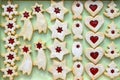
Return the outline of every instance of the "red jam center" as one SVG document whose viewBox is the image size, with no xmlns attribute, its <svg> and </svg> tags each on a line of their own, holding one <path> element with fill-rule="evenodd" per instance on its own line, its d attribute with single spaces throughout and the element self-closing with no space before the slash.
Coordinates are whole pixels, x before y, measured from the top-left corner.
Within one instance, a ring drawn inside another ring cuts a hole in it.
<svg viewBox="0 0 120 80">
<path fill-rule="evenodd" d="M 80 64 L 79 65 L 78 63 L 77 68 L 80 68 Z"/>
<path fill-rule="evenodd" d="M 116 31 L 112 30 L 111 33 L 114 34 L 115 32 Z"/>
<path fill-rule="evenodd" d="M 88 7 L 93 11 L 95 11 L 97 9 L 97 5 L 92 5 L 92 4 Z"/>
<path fill-rule="evenodd" d="M 93 43 L 96 43 L 98 39 L 98 36 L 91 36 L 90 39 Z"/>
<path fill-rule="evenodd" d="M 111 73 L 114 73 L 114 70 L 112 68 Z"/>
<path fill-rule="evenodd" d="M 11 29 L 13 28 L 13 24 L 11 23 L 10 23 L 6 26 Z"/>
<path fill-rule="evenodd" d="M 78 3 L 75 5 L 78 7 L 80 7 L 80 4 Z"/>
<path fill-rule="evenodd" d="M 60 53 L 62 51 L 61 48 L 62 47 L 58 47 L 55 49 L 57 53 Z"/>
<path fill-rule="evenodd" d="M 111 54 L 114 54 L 114 51 L 111 51 Z"/>
<path fill-rule="evenodd" d="M 92 68 L 94 67 L 90 68 L 90 72 L 94 75 L 98 72 L 98 68 Z"/>
<path fill-rule="evenodd" d="M 14 57 L 12 54 L 10 54 L 6 57 L 8 57 L 8 59 L 12 60 Z"/>
<path fill-rule="evenodd" d="M 22 49 L 24 53 L 25 51 L 27 53 L 29 51 L 28 47 L 24 46 Z"/>
<path fill-rule="evenodd" d="M 13 12 L 13 8 L 9 6 L 7 9 L 7 12 L 10 12 L 8 13 Z"/>
<path fill-rule="evenodd" d="M 112 10 L 110 10 L 111 13 L 115 13 L 114 12 L 113 8 Z"/>
<path fill-rule="evenodd" d="M 77 22 L 76 27 L 80 27 L 80 26 Z"/>
<path fill-rule="evenodd" d="M 36 6 L 35 9 L 36 12 L 40 12 L 41 11 L 40 7 Z"/>
<path fill-rule="evenodd" d="M 41 49 L 42 48 L 42 44 L 41 43 L 37 43 L 36 45 L 38 49 Z"/>
<path fill-rule="evenodd" d="M 13 72 L 11 69 L 8 69 L 7 74 L 11 75 Z"/>
<path fill-rule="evenodd" d="M 26 10 L 23 14 L 25 18 L 28 18 L 29 16 L 29 12 L 26 12 Z"/>
<path fill-rule="evenodd" d="M 54 9 L 54 11 L 56 14 L 60 13 L 60 9 L 58 7 Z"/>
<path fill-rule="evenodd" d="M 57 67 L 57 69 L 56 69 L 58 73 L 62 73 L 63 70 L 62 67 Z"/>
<path fill-rule="evenodd" d="M 80 48 L 80 45 L 76 45 L 76 48 Z"/>
<path fill-rule="evenodd" d="M 98 56 L 98 52 L 91 52 L 90 55 L 93 59 L 96 59 Z"/>
<path fill-rule="evenodd" d="M 13 44 L 15 42 L 14 39 L 11 38 L 7 41 L 9 41 L 9 44 Z"/>
<path fill-rule="evenodd" d="M 63 27 L 59 27 L 56 29 L 58 33 L 61 33 L 63 31 L 62 28 Z"/>
<path fill-rule="evenodd" d="M 97 20 L 93 20 L 95 21 L 91 20 L 90 23 L 90 25 L 94 27 L 95 28 L 97 26 L 98 22 Z"/>
</svg>

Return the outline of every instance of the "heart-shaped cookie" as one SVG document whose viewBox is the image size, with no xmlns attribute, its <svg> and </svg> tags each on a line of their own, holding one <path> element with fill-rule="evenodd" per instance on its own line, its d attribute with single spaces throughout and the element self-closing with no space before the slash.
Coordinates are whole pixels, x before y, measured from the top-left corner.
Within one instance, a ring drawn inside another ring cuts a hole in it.
<svg viewBox="0 0 120 80">
<path fill-rule="evenodd" d="M 104 71 L 105 70 L 103 65 L 101 64 L 94 65 L 93 63 L 88 63 L 85 67 L 85 69 L 88 74 L 92 79 L 93 80 L 94 80 L 100 76 Z"/>
<path fill-rule="evenodd" d="M 87 49 L 85 54 L 87 58 L 95 64 L 99 62 L 102 57 L 104 53 L 104 50 L 100 47 L 95 48 L 97 49 L 89 48 Z"/>
<path fill-rule="evenodd" d="M 85 2 L 85 7 L 88 12 L 93 16 L 94 16 L 102 9 L 103 5 L 102 1 L 96 1 L 98 0 L 95 1 L 89 0 Z"/>
<path fill-rule="evenodd" d="M 90 29 L 95 32 L 96 32 L 100 29 L 104 22 L 104 20 L 102 16 L 96 15 L 98 16 L 94 17 L 88 16 L 85 20 L 85 25 Z"/>
<path fill-rule="evenodd" d="M 104 39 L 104 34 L 100 32 L 94 33 L 90 31 L 86 33 L 86 41 L 94 48 L 98 46 Z"/>
</svg>

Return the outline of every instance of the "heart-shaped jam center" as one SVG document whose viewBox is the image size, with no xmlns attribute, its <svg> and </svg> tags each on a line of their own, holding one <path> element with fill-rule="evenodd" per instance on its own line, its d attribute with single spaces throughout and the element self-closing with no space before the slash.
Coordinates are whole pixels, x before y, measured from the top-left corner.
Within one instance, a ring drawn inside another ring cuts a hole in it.
<svg viewBox="0 0 120 80">
<path fill-rule="evenodd" d="M 91 52 L 90 55 L 93 59 L 96 59 L 98 57 L 99 53 L 97 52 Z"/>
<path fill-rule="evenodd" d="M 91 20 L 90 23 L 91 26 L 95 28 L 98 24 L 98 21 L 96 20 Z"/>
<path fill-rule="evenodd" d="M 90 72 L 94 75 L 98 72 L 98 68 L 96 68 L 92 67 L 91 69 L 90 67 Z"/>
<path fill-rule="evenodd" d="M 96 43 L 98 39 L 98 36 L 91 36 L 90 39 L 93 43 Z"/>
<path fill-rule="evenodd" d="M 98 6 L 95 4 L 94 5 L 92 4 L 88 7 L 93 11 L 95 11 L 96 10 Z"/>
</svg>

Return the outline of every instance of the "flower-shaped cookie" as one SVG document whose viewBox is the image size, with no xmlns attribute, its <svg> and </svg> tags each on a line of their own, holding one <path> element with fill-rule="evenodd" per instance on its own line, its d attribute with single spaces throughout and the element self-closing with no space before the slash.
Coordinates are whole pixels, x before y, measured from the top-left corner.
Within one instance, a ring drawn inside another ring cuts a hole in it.
<svg viewBox="0 0 120 80">
<path fill-rule="evenodd" d="M 51 58 L 57 58 L 61 61 L 62 60 L 64 55 L 68 54 L 68 50 L 66 48 L 66 42 L 59 42 L 59 41 L 55 39 L 53 45 L 50 47 L 49 48 L 51 52 Z"/>
<path fill-rule="evenodd" d="M 53 0 L 51 2 L 51 6 L 49 8 L 48 7 L 46 11 L 49 13 L 50 13 L 51 17 L 51 20 L 60 19 L 62 22 L 64 18 L 64 16 L 68 11 L 63 5 L 63 1 L 58 2 L 54 2 Z"/>
<path fill-rule="evenodd" d="M 56 20 L 55 23 L 50 29 L 52 32 L 52 38 L 57 38 L 62 41 L 63 41 L 65 36 L 69 34 L 70 34 L 70 33 L 67 28 L 67 23 L 65 22 L 61 22 L 58 20 Z"/>
</svg>

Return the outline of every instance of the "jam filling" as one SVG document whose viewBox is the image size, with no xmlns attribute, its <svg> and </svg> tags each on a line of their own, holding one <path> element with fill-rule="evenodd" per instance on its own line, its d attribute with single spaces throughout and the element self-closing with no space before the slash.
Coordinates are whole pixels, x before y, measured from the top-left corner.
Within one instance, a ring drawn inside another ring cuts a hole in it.
<svg viewBox="0 0 120 80">
<path fill-rule="evenodd" d="M 99 55 L 98 52 L 91 52 L 90 55 L 93 59 L 96 59 L 98 56 Z"/>
<path fill-rule="evenodd" d="M 13 13 L 13 8 L 9 6 L 7 9 L 7 12 L 11 13 L 12 11 Z"/>
<path fill-rule="evenodd" d="M 55 49 L 57 53 L 60 53 L 62 51 L 61 48 L 62 47 L 58 47 Z"/>
<path fill-rule="evenodd" d="M 76 48 L 80 48 L 80 45 L 76 45 Z"/>
<path fill-rule="evenodd" d="M 38 49 L 41 49 L 42 48 L 42 44 L 41 43 L 37 43 L 36 45 Z"/>
<path fill-rule="evenodd" d="M 94 75 L 98 72 L 98 68 L 92 68 L 94 67 L 90 68 L 90 72 Z"/>
<path fill-rule="evenodd" d="M 14 57 L 12 54 L 10 54 L 6 57 L 8 57 L 8 59 L 12 60 Z"/>
<path fill-rule="evenodd" d="M 80 64 L 79 65 L 78 63 L 77 68 L 80 68 Z"/>
<path fill-rule="evenodd" d="M 98 39 L 98 36 L 91 36 L 90 39 L 93 43 L 96 43 Z"/>
<path fill-rule="evenodd" d="M 77 22 L 76 27 L 80 27 L 80 26 Z"/>
<path fill-rule="evenodd" d="M 95 11 L 96 10 L 98 6 L 96 5 L 92 5 L 92 4 L 88 7 L 93 11 Z"/>
<path fill-rule="evenodd" d="M 11 23 L 10 23 L 6 26 L 11 29 L 13 28 L 13 24 Z"/>
<path fill-rule="evenodd" d="M 80 7 L 80 4 L 78 3 L 75 5 L 78 7 Z"/>
<path fill-rule="evenodd" d="M 61 33 L 63 31 L 62 28 L 63 27 L 59 27 L 56 29 L 58 33 Z"/>
<path fill-rule="evenodd" d="M 36 12 L 40 12 L 41 11 L 40 7 L 36 6 L 35 9 Z"/>
<path fill-rule="evenodd" d="M 57 67 L 57 69 L 56 69 L 58 73 L 62 73 L 63 70 L 62 67 Z"/>
<path fill-rule="evenodd" d="M 23 52 L 27 53 L 29 51 L 28 47 L 24 46 L 24 48 L 22 48 Z"/>
<path fill-rule="evenodd" d="M 60 13 L 60 9 L 58 7 L 54 9 L 54 11 L 56 14 Z"/>
<path fill-rule="evenodd" d="M 13 44 L 15 42 L 14 39 L 11 38 L 7 41 L 9 41 L 9 44 Z"/>
<path fill-rule="evenodd" d="M 97 26 L 98 22 L 97 20 L 93 20 L 95 21 L 91 20 L 90 23 L 90 25 L 94 27 L 95 28 Z"/>
<path fill-rule="evenodd" d="M 27 18 L 31 15 L 28 14 L 30 13 L 25 11 L 23 14 L 25 18 Z"/>
<path fill-rule="evenodd" d="M 11 75 L 13 72 L 11 69 L 8 69 L 7 74 Z"/>
</svg>

